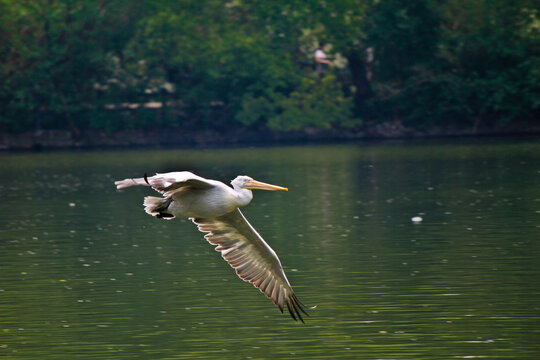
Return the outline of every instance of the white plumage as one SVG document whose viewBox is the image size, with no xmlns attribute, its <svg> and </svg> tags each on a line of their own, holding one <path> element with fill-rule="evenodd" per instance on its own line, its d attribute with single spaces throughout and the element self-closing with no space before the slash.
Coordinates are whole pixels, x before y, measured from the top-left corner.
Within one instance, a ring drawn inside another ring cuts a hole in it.
<svg viewBox="0 0 540 360">
<path fill-rule="evenodd" d="M 239 176 L 232 181 L 232 188 L 219 181 L 206 179 L 189 172 L 185 171 L 159 174 L 149 177 L 126 179 L 114 182 L 118 189 L 141 185 L 148 186 L 161 193 L 163 197 L 145 197 L 144 202 L 145 212 L 158 218 L 171 219 L 177 217 L 190 218 L 198 227 L 200 231 L 206 233 L 205 238 L 221 252 L 223 258 L 233 267 L 240 278 L 251 283 L 273 301 L 282 313 L 285 305 L 293 319 L 303 321 L 301 313 L 307 314 L 302 303 L 297 298 L 284 272 L 279 259 L 276 254 L 245 218 L 239 208 L 248 205 L 253 198 L 252 189 L 271 190 L 289 190 L 286 188 L 260 182 L 246 176 Z"/>
</svg>

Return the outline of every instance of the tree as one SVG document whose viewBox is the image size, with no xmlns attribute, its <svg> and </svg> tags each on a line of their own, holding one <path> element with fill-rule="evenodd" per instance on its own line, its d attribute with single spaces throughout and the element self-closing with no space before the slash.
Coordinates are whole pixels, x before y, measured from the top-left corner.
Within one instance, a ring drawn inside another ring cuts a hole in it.
<svg viewBox="0 0 540 360">
<path fill-rule="evenodd" d="M 7 54 L 2 63 L 0 99 L 18 120 L 9 122 L 11 128 L 23 127 L 34 118 L 43 118 L 44 126 L 60 128 L 68 127 L 77 133 L 84 124 L 83 119 L 99 102 L 96 85 L 104 82 L 111 75 L 108 60 L 108 53 L 122 46 L 125 40 L 118 28 L 121 17 L 117 15 L 119 5 L 89 0 L 66 1 L 52 0 L 20 1 L 5 1 L 1 4 L 7 11 L 4 15 L 8 21 L 2 23 L 2 33 L 7 34 L 4 47 Z M 117 30 L 111 34 L 112 23 L 117 24 L 112 29 Z"/>
<path fill-rule="evenodd" d="M 540 24 L 535 1 L 524 0 L 517 4 L 508 0 L 451 0 L 443 1 L 355 0 L 323 1 L 277 0 L 266 2 L 251 0 L 136 0 L 125 2 L 98 0 L 0 0 L 0 125 L 2 130 L 16 131 L 45 128 L 69 128 L 76 134 L 80 129 L 95 128 L 109 130 L 129 128 L 178 127 L 186 129 L 223 129 L 246 127 L 286 130 L 361 124 L 360 120 L 404 122 L 412 126 L 458 126 L 476 129 L 519 119 L 535 120 L 539 118 L 540 57 L 538 43 Z M 336 67 L 326 78 L 317 79 L 314 73 L 314 50 L 320 41 L 330 44 Z M 149 102 L 158 103 L 160 110 L 147 110 L 141 105 Z M 366 49 L 373 49 L 374 61 L 368 62 Z"/>
<path fill-rule="evenodd" d="M 533 119 L 535 110 L 539 105 L 540 80 L 539 76 L 540 56 L 538 41 L 540 31 L 537 7 L 533 1 L 523 1 L 518 4 L 508 0 L 479 0 L 472 2 L 454 0 L 439 9 L 443 18 L 442 29 L 443 37 L 439 45 L 439 59 L 441 66 L 439 78 L 445 86 L 445 97 L 439 104 L 440 116 L 444 118 L 459 116 L 477 129 L 482 121 L 492 125 L 499 121 L 505 122 L 518 119 Z"/>
</svg>

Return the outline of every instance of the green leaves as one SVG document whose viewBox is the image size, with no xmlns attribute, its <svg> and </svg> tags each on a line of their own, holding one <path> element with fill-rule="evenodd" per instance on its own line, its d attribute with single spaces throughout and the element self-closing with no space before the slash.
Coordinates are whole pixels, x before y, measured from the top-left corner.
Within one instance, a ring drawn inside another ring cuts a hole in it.
<svg viewBox="0 0 540 360">
<path fill-rule="evenodd" d="M 427 0 L 405 2 L 396 0 L 374 1 L 355 0 L 323 1 L 278 0 L 266 2 L 254 1 L 209 0 L 102 2 L 91 0 L 48 0 L 22 1 L 0 0 L 0 130 L 27 130 L 33 127 L 83 129 L 90 127 L 110 131 L 126 128 L 178 127 L 188 129 L 211 128 L 259 127 L 284 131 L 361 125 L 358 119 L 403 121 L 415 126 L 476 126 L 481 118 L 493 124 L 521 119 L 534 119 L 539 107 L 540 61 L 538 46 L 540 23 L 534 0 L 525 0 L 517 4 L 509 0 L 454 0 L 442 2 Z M 328 52 L 336 67 L 322 79 L 315 78 L 313 51 L 320 40 L 329 44 Z M 367 61 L 367 48 L 373 49 L 374 59 Z"/>
<path fill-rule="evenodd" d="M 237 116 L 237 120 L 245 125 L 263 124 L 274 130 L 283 131 L 300 130 L 311 127 L 329 129 L 334 125 L 343 126 L 359 125 L 360 121 L 352 118 L 352 101 L 349 97 L 345 97 L 335 76 L 330 73 L 320 80 L 308 77 L 303 78 L 296 90 L 286 95 L 277 93 L 271 93 L 266 96 L 254 97 L 248 96 L 244 99 L 242 109 Z"/>
<path fill-rule="evenodd" d="M 328 74 L 319 81 L 307 78 L 302 81 L 302 83 L 298 89 L 282 99 L 278 104 L 278 110 L 275 115 L 268 120 L 268 125 L 271 129 L 278 130 L 299 130 L 309 127 L 313 127 L 326 129 L 330 129 L 334 124 L 348 126 L 352 125 L 351 121 L 352 113 L 352 103 L 351 99 L 344 96 L 339 84 L 333 74 Z"/>
</svg>

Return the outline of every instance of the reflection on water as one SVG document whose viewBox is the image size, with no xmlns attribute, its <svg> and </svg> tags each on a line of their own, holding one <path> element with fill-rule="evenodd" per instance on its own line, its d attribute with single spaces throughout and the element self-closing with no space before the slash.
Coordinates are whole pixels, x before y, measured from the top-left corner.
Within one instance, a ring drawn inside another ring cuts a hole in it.
<svg viewBox="0 0 540 360">
<path fill-rule="evenodd" d="M 15 359 L 101 358 L 106 359 L 225 359 L 340 359 L 497 358 L 530 359 L 539 357 L 540 321 L 539 245 L 540 233 L 540 143 L 532 141 L 431 142 L 206 150 L 128 151 L 23 154 L 1 154 L 0 287 L 0 356 Z M 289 193 L 256 192 L 253 203 L 245 209 L 246 216 L 277 252 L 302 302 L 318 305 L 304 326 L 295 323 L 250 285 L 241 281 L 189 221 L 159 221 L 143 213 L 142 197 L 152 193 L 146 187 L 117 193 L 112 180 L 139 174 L 185 169 L 226 182 L 240 174 L 289 187 Z M 415 224 L 410 218 L 420 215 L 424 221 Z"/>
</svg>

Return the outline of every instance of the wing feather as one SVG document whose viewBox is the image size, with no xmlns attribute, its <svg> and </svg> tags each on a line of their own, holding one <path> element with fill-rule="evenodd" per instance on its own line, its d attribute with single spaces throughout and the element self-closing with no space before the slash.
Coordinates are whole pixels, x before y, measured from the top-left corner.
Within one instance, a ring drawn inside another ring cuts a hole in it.
<svg viewBox="0 0 540 360">
<path fill-rule="evenodd" d="M 251 283 L 275 303 L 282 313 L 286 304 L 292 319 L 304 322 L 300 312 L 309 316 L 303 308 L 303 304 L 299 302 L 284 272 L 279 259 L 274 251 L 255 230 L 244 217 L 239 209 L 214 219 L 191 219 L 197 225 L 199 230 L 206 233 L 205 237 L 207 241 L 216 246 L 216 251 L 220 251 L 224 259 L 233 267 L 240 278 Z"/>
<path fill-rule="evenodd" d="M 215 186 L 214 181 L 202 178 L 190 172 L 185 171 L 181 172 L 176 172 L 160 174 L 159 173 L 151 177 L 145 178 L 152 188 L 161 193 L 167 197 L 171 196 L 175 193 L 185 188 L 196 189 L 208 189 Z"/>
<path fill-rule="evenodd" d="M 133 186 L 150 186 L 155 190 L 161 193 L 166 197 L 172 196 L 173 194 L 186 188 L 195 189 L 208 189 L 215 186 L 220 182 L 203 178 L 187 171 L 183 171 L 181 172 L 159 173 L 151 177 L 144 176 L 143 178 L 129 178 L 114 182 L 118 189 L 122 189 Z"/>
</svg>

